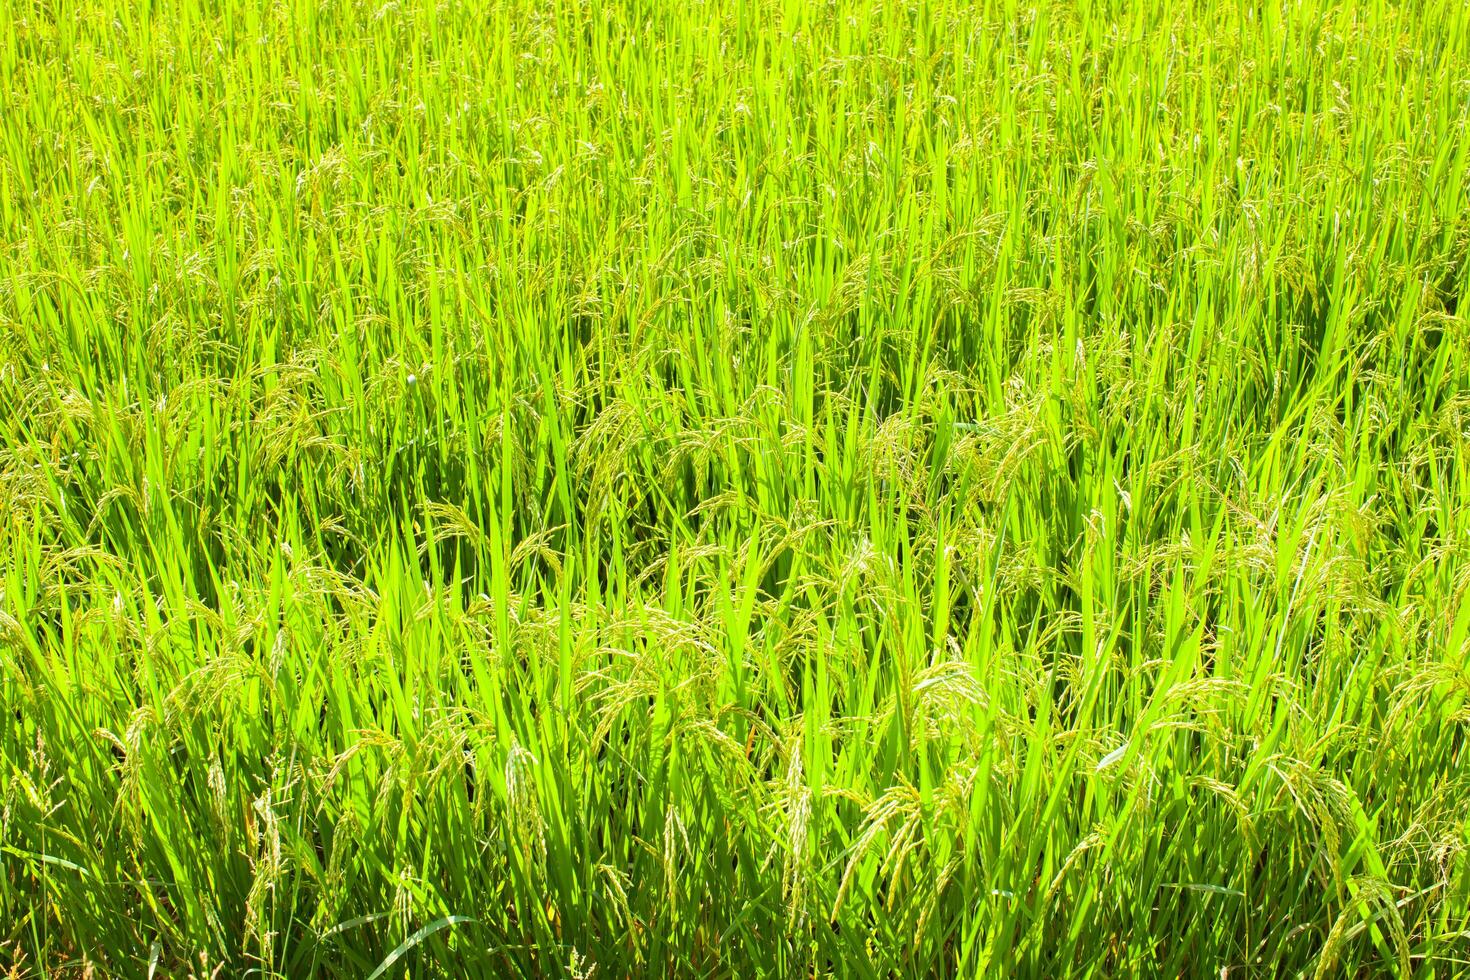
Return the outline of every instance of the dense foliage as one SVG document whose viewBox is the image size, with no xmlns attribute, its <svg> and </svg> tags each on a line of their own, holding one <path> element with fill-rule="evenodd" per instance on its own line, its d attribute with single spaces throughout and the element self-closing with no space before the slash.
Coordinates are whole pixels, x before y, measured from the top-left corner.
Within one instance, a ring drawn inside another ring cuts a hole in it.
<svg viewBox="0 0 1470 980">
<path fill-rule="evenodd" d="M 684 0 L 137 0 L 0 0 L 0 961 L 13 977 L 887 976 L 1436 977 L 1470 972 L 1470 7 L 1461 0 L 1062 0 Z"/>
</svg>

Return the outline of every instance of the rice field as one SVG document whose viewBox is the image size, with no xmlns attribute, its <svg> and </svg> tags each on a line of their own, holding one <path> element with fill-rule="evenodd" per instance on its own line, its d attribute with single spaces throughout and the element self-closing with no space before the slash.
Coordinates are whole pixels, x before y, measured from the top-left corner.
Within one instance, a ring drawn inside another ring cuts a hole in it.
<svg viewBox="0 0 1470 980">
<path fill-rule="evenodd" d="M 19 978 L 882 977 L 1470 977 L 1470 11 L 1464 0 L 438 0 L 0 0 L 0 977 Z"/>
</svg>

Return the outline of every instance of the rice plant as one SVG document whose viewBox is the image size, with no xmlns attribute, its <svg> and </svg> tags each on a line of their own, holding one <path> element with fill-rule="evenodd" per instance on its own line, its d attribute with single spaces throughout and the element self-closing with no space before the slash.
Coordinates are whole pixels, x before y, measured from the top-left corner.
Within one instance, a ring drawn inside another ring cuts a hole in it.
<svg viewBox="0 0 1470 980">
<path fill-rule="evenodd" d="M 10 978 L 793 977 L 1470 977 L 1470 7 L 1461 0 L 546 0 L 0 0 L 0 973 Z"/>
</svg>

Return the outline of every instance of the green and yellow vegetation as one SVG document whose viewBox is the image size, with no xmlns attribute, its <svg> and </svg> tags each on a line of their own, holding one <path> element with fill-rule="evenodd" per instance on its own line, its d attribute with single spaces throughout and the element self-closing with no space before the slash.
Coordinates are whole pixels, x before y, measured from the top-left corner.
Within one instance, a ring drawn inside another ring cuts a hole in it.
<svg viewBox="0 0 1470 980">
<path fill-rule="evenodd" d="M 1450 977 L 1470 974 L 1470 10 L 1463 0 L 735 0 L 74 0 L 0 0 L 0 970 L 12 977 L 175 977 Z"/>
</svg>

